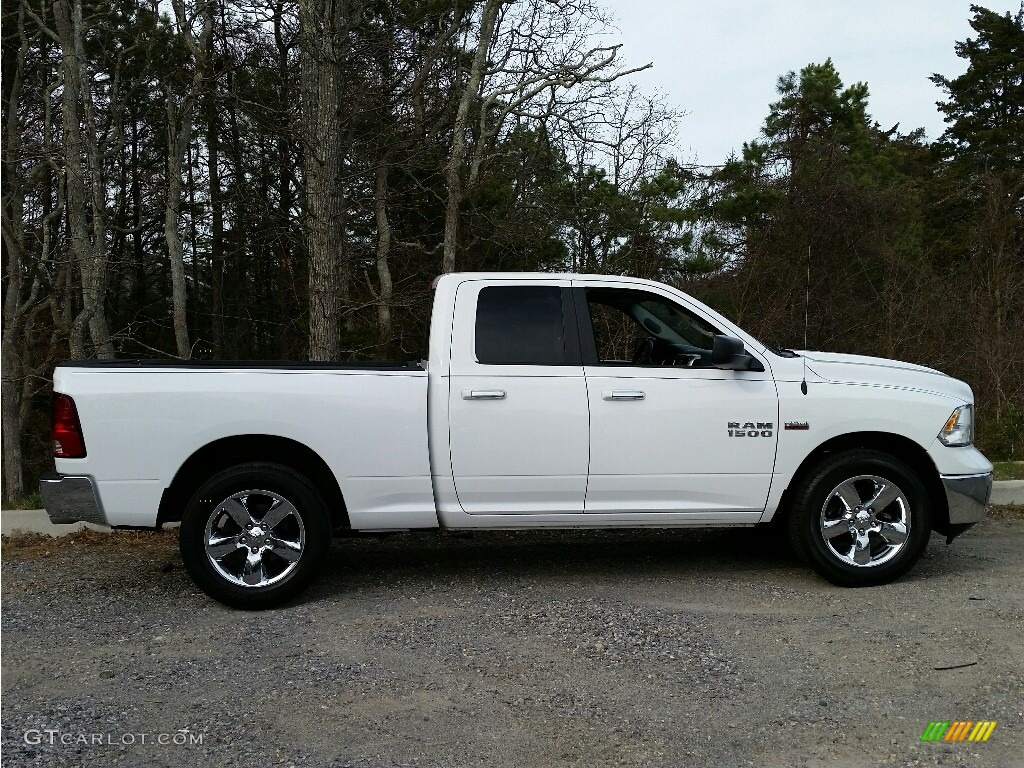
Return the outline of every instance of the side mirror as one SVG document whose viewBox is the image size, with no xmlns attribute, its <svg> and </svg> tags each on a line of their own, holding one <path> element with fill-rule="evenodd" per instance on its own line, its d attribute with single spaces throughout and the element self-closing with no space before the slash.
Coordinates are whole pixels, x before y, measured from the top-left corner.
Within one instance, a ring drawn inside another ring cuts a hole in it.
<svg viewBox="0 0 1024 768">
<path fill-rule="evenodd" d="M 711 359 L 712 365 L 717 368 L 727 370 L 741 370 L 764 371 L 763 365 L 755 358 L 745 352 L 743 341 L 734 337 L 723 335 L 716 335 L 714 338 Z"/>
</svg>

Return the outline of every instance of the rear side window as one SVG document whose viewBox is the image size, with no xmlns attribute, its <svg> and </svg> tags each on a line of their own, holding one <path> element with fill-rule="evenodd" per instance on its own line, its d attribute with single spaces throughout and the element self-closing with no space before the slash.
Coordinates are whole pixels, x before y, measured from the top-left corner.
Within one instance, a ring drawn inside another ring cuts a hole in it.
<svg viewBox="0 0 1024 768">
<path fill-rule="evenodd" d="M 490 286 L 482 289 L 478 297 L 476 321 L 476 356 L 479 363 L 488 364 L 564 365 L 566 360 L 561 288 L 554 286 Z"/>
</svg>

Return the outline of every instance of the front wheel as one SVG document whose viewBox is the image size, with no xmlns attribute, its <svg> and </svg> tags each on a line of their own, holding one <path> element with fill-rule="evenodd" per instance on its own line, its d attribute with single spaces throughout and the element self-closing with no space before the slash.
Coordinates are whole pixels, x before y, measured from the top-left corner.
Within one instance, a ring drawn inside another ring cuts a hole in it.
<svg viewBox="0 0 1024 768">
<path fill-rule="evenodd" d="M 795 495 L 790 518 L 790 538 L 796 551 L 815 571 L 834 584 L 848 587 L 871 586 L 889 582 L 905 574 L 922 556 L 930 535 L 931 519 L 928 495 L 922 482 L 911 468 L 895 457 L 880 451 L 854 450 L 827 457 L 810 471 Z"/>
<path fill-rule="evenodd" d="M 187 505 L 181 523 L 179 545 L 185 567 L 198 586 L 210 596 L 230 606 L 248 609 L 271 608 L 292 599 L 310 583 L 326 560 L 330 543 L 329 515 L 320 496 L 309 480 L 285 466 L 266 463 L 252 463 L 232 467 L 217 474 L 199 488 Z"/>
</svg>

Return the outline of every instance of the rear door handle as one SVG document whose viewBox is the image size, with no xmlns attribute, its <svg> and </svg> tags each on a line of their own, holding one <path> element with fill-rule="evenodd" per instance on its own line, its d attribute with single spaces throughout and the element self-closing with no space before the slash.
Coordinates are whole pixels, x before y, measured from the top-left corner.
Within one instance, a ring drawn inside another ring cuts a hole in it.
<svg viewBox="0 0 1024 768">
<path fill-rule="evenodd" d="M 502 400 L 506 398 L 506 392 L 503 390 L 462 390 L 462 398 L 468 400 L 476 399 L 477 400 Z"/>
<path fill-rule="evenodd" d="M 629 400 L 633 401 L 645 399 L 645 392 L 637 390 L 613 390 L 601 392 L 604 400 Z"/>
</svg>

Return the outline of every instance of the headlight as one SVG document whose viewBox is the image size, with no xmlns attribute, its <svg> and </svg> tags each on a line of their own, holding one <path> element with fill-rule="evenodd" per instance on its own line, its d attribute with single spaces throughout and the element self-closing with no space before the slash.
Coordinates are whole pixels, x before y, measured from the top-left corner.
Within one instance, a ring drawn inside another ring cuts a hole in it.
<svg viewBox="0 0 1024 768">
<path fill-rule="evenodd" d="M 971 445 L 973 438 L 974 429 L 973 414 L 973 405 L 968 404 L 959 407 L 954 410 L 937 437 L 943 444 L 950 447 Z"/>
</svg>

